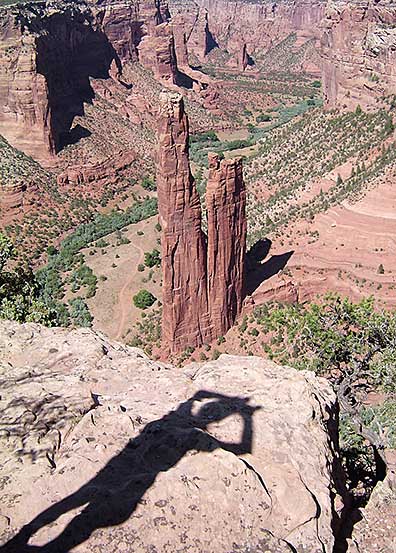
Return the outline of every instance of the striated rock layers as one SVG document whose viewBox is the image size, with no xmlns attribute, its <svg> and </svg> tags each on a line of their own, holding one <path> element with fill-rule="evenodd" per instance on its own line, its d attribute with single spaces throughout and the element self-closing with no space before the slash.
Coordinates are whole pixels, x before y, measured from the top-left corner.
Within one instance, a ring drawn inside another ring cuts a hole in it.
<svg viewBox="0 0 396 553">
<path fill-rule="evenodd" d="M 220 161 L 217 156 L 210 156 L 210 173 L 207 192 L 208 222 L 208 240 L 203 232 L 200 201 L 190 169 L 188 145 L 188 122 L 182 97 L 177 93 L 162 92 L 160 98 L 160 114 L 158 134 L 157 181 L 159 209 L 162 228 L 163 308 L 162 335 L 164 345 L 173 352 L 179 352 L 189 347 L 195 347 L 211 341 L 228 330 L 240 312 L 243 298 L 244 260 L 246 245 L 245 189 L 242 172 L 242 162 L 234 160 Z"/>
<path fill-rule="evenodd" d="M 181 351 L 188 345 L 196 346 L 212 339 L 212 331 L 209 318 L 206 267 L 206 242 L 201 223 L 201 206 L 189 165 L 188 122 L 182 98 L 179 94 L 162 92 L 160 98 L 160 111 L 158 132 L 157 181 L 158 201 L 162 231 L 163 314 L 162 335 L 164 344 L 168 344 L 172 351 Z"/>
<path fill-rule="evenodd" d="M 242 309 L 244 276 L 244 264 L 246 249 L 247 222 L 245 214 L 246 196 L 241 159 L 220 160 L 218 154 L 209 154 L 209 176 L 207 185 L 206 198 L 208 238 L 208 252 L 207 263 L 209 310 L 212 322 L 218 336 L 226 332 L 232 325 Z"/>
<path fill-rule="evenodd" d="M 0 321 L 0 365 L 2 429 L 0 436 L 0 480 L 3 484 L 0 523 L 0 549 L 12 553 L 44 550 L 49 553 L 133 552 L 158 552 L 221 553 L 254 551 L 332 553 L 344 494 L 337 447 L 337 402 L 330 385 L 309 371 L 296 371 L 257 357 L 220 356 L 219 360 L 178 370 L 149 360 L 139 349 L 123 346 L 87 329 L 70 330 L 46 328 L 39 325 Z"/>
<path fill-rule="evenodd" d="M 322 58 L 324 99 L 328 107 L 340 107 L 355 108 L 359 103 L 363 106 L 378 106 L 378 101 L 396 92 L 396 6 L 387 0 L 351 2 L 333 0 L 328 2 L 322 24 L 321 54 Z"/>
<path fill-rule="evenodd" d="M 288 36 L 295 32 L 298 46 L 312 40 L 319 42 L 320 36 L 319 24 L 323 16 L 325 5 L 325 0 L 296 0 L 289 2 L 266 2 L 238 0 L 170 0 L 170 4 L 173 20 L 183 27 L 187 38 L 188 51 L 202 62 L 205 58 L 214 48 L 219 47 L 229 58 L 229 64 L 243 69 L 247 66 L 248 55 L 261 55 L 273 46 L 278 44 Z"/>
<path fill-rule="evenodd" d="M 120 76 L 123 62 L 142 59 L 142 63 L 154 72 L 155 76 L 167 82 L 176 83 L 178 75 L 171 28 L 168 24 L 169 12 L 163 0 L 135 0 L 123 4 L 110 0 L 95 4 L 88 4 L 80 0 L 75 0 L 66 3 L 55 0 L 54 2 L 24 4 L 0 9 L 0 132 L 14 146 L 44 162 L 64 146 L 76 140 L 71 130 L 74 117 L 84 114 L 84 104 L 92 102 L 95 94 L 90 81 L 96 79 L 116 78 Z"/>
</svg>

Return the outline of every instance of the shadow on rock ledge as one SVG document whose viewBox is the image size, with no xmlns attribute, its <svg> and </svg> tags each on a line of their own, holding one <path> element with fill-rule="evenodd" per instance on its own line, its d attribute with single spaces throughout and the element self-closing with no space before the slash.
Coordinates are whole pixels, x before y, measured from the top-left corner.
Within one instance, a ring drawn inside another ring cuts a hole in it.
<svg viewBox="0 0 396 553">
<path fill-rule="evenodd" d="M 84 329 L 70 331 L 0 321 L 1 413 L 0 477 L 2 484 L 2 502 L 0 520 L 1 551 L 80 552 L 224 552 L 332 552 L 341 499 L 342 484 L 335 443 L 337 410 L 335 397 L 328 384 L 311 373 L 278 366 L 261 358 L 222 355 L 217 361 L 187 367 L 184 371 L 150 361 L 141 351 L 108 341 L 104 336 Z"/>
</svg>

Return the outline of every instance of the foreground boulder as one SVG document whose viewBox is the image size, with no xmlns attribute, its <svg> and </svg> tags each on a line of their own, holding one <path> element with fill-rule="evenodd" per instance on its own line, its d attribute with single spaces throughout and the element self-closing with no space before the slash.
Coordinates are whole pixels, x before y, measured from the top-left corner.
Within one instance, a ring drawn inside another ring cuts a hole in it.
<svg viewBox="0 0 396 553">
<path fill-rule="evenodd" d="M 108 341 L 104 336 L 85 329 L 71 331 L 0 321 L 1 411 L 0 478 L 2 494 L 0 537 L 3 551 L 82 552 L 246 552 L 250 551 L 332 553 L 334 542 L 333 529 L 337 526 L 342 486 L 335 442 L 337 409 L 335 397 L 328 384 L 311 373 L 282 367 L 261 358 L 222 355 L 219 360 L 178 370 L 149 360 L 141 351 Z"/>
</svg>

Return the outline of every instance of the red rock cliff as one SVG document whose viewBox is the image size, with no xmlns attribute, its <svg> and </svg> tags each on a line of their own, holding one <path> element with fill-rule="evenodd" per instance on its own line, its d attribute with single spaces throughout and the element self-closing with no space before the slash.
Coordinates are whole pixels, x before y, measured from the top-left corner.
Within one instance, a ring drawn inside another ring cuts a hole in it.
<svg viewBox="0 0 396 553">
<path fill-rule="evenodd" d="M 264 52 L 293 33 L 297 34 L 298 43 L 301 44 L 308 40 L 315 39 L 319 42 L 320 34 L 319 24 L 323 16 L 325 5 L 325 0 L 296 0 L 289 2 L 268 2 L 237 0 L 170 0 L 170 7 L 173 20 L 183 27 L 187 37 L 188 51 L 196 56 L 200 61 L 204 61 L 206 55 L 217 46 L 231 55 L 230 63 L 240 67 L 244 54 L 244 47 L 248 54 L 253 55 Z"/>
<path fill-rule="evenodd" d="M 359 103 L 363 106 L 378 105 L 377 100 L 396 91 L 396 7 L 386 0 L 372 1 L 347 2 L 338 0 L 328 2 L 321 26 L 322 30 L 321 49 L 323 64 L 323 85 L 325 104 L 329 107 L 340 107 L 355 108 Z"/>
<path fill-rule="evenodd" d="M 65 3 L 56 0 L 50 3 L 34 3 L 0 8 L 0 132 L 14 146 L 44 162 L 75 138 L 70 133 L 74 116 L 83 115 L 85 103 L 92 102 L 95 95 L 90 80 L 97 78 L 106 79 L 121 73 L 123 63 L 139 59 L 139 45 L 145 40 L 147 50 L 155 52 L 152 56 L 142 55 L 144 64 L 152 70 L 157 77 L 172 82 L 177 81 L 177 67 L 171 33 L 168 28 L 169 11 L 163 0 L 145 0 L 141 2 L 120 3 L 109 0 L 96 4 L 76 0 Z"/>
<path fill-rule="evenodd" d="M 246 205 L 246 196 L 241 159 L 220 160 L 218 155 L 209 153 L 209 176 L 206 194 L 206 201 L 208 224 L 208 263 L 207 261 L 209 309 L 215 336 L 219 336 L 227 332 L 234 323 L 241 310 L 243 300 L 244 272 L 244 264 L 246 249 L 246 238 L 247 228 L 245 211 Z"/>
<path fill-rule="evenodd" d="M 197 346 L 212 339 L 208 309 L 206 266 L 206 246 L 205 237 L 201 227 L 201 206 L 189 165 L 188 122 L 184 109 L 183 99 L 179 94 L 162 92 L 160 98 L 160 108 L 158 132 L 157 177 L 158 200 L 162 233 L 163 308 L 162 335 L 164 346 L 175 352 L 183 351 L 188 346 Z"/>
<path fill-rule="evenodd" d="M 243 298 L 244 276 L 244 263 L 246 244 L 246 224 L 245 207 L 246 199 L 241 160 L 219 160 L 218 155 L 210 155 L 210 172 L 207 192 L 208 230 L 208 242 L 201 228 L 201 205 L 190 170 L 188 150 L 188 122 L 184 109 L 183 99 L 179 93 L 162 92 L 160 98 L 160 108 L 158 134 L 157 173 L 158 200 L 162 232 L 163 308 L 162 335 L 164 347 L 177 354 L 189 347 L 199 346 L 225 333 L 233 324 L 241 309 Z"/>
</svg>

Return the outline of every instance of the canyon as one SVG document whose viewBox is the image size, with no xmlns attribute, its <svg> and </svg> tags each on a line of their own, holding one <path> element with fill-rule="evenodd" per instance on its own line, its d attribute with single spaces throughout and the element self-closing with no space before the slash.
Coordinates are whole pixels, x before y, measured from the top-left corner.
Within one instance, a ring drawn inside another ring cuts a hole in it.
<svg viewBox="0 0 396 553">
<path fill-rule="evenodd" d="M 395 389 L 396 224 L 395 39 L 396 9 L 390 0 L 105 0 L 0 2 L 0 264 L 0 411 L 1 551 L 7 553 L 93 551 L 229 551 L 390 553 L 394 548 L 396 417 Z"/>
<path fill-rule="evenodd" d="M 177 78 L 177 68 L 172 36 L 169 32 L 167 21 L 170 15 L 165 4 L 150 2 L 121 6 L 111 2 L 95 6 L 78 1 L 65 4 L 27 4 L 19 9 L 13 7 L 1 9 L 0 131 L 12 144 L 40 160 L 46 160 L 61 150 L 65 145 L 81 138 L 73 124 L 74 117 L 84 114 L 84 105 L 92 102 L 95 95 L 89 79 L 121 79 L 122 63 L 141 58 L 142 64 L 151 68 L 158 78 L 175 82 Z"/>
<path fill-rule="evenodd" d="M 163 344 L 173 353 L 179 353 L 188 348 L 195 348 L 212 341 L 229 330 L 241 311 L 244 291 L 244 269 L 247 225 L 245 211 L 246 199 L 241 160 L 220 160 L 217 155 L 209 155 L 209 175 L 206 195 L 208 238 L 202 230 L 201 206 L 189 165 L 189 129 L 182 96 L 177 93 L 162 92 L 160 96 L 157 163 L 157 181 L 159 210 L 162 233 L 163 316 L 162 320 Z"/>
</svg>

